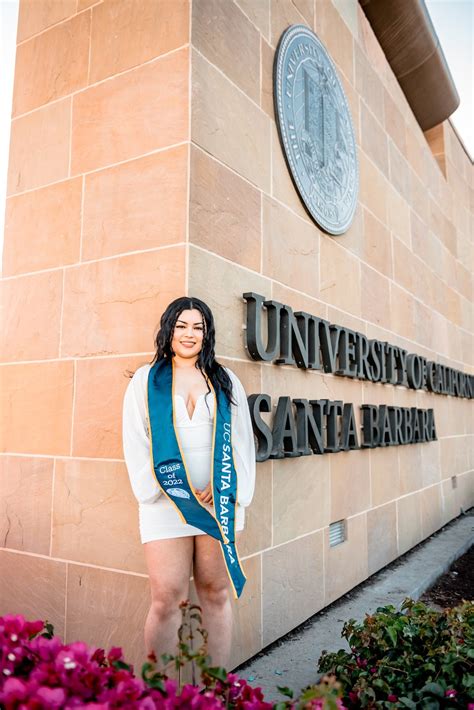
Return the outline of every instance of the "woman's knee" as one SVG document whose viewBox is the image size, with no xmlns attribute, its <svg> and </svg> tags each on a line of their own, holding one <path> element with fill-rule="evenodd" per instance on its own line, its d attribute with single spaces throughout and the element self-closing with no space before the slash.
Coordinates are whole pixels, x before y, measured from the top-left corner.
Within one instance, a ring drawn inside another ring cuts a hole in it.
<svg viewBox="0 0 474 710">
<path fill-rule="evenodd" d="M 207 582 L 202 582 L 200 583 L 196 581 L 196 586 L 200 601 L 204 604 L 219 608 L 223 608 L 230 603 L 230 592 L 228 584 L 215 583 L 211 581 Z"/>
<path fill-rule="evenodd" d="M 151 594 L 151 605 L 152 609 L 157 616 L 166 617 L 172 614 L 179 614 L 179 604 L 188 598 L 189 594 L 189 586 L 170 583 L 163 583 L 163 580 L 155 581 L 150 578 Z"/>
</svg>

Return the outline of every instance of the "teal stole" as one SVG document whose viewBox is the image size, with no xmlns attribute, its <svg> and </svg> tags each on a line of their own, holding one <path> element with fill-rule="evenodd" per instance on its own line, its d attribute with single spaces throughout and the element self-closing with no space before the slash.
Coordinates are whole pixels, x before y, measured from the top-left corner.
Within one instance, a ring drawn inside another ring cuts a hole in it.
<svg viewBox="0 0 474 710">
<path fill-rule="evenodd" d="M 184 522 L 196 527 L 219 541 L 230 580 L 236 597 L 241 595 L 246 580 L 238 555 L 235 543 L 235 511 L 237 503 L 237 475 L 233 459 L 230 403 L 222 391 L 216 392 L 209 382 L 214 398 L 213 452 L 211 462 L 211 484 L 214 505 L 212 514 L 198 498 L 188 473 L 178 438 L 174 413 L 174 366 L 165 358 L 151 366 L 148 378 L 147 400 L 151 445 L 151 456 L 153 472 L 162 491 L 175 506 Z"/>
</svg>

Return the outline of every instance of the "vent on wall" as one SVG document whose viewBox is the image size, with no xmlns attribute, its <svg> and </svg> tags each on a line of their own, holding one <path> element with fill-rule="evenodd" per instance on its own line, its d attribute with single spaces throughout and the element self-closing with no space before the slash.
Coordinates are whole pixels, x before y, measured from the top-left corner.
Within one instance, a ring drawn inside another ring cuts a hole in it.
<svg viewBox="0 0 474 710">
<path fill-rule="evenodd" d="M 340 544 L 346 540 L 346 520 L 341 520 L 330 524 L 329 529 L 329 541 L 330 547 L 332 547 Z"/>
</svg>

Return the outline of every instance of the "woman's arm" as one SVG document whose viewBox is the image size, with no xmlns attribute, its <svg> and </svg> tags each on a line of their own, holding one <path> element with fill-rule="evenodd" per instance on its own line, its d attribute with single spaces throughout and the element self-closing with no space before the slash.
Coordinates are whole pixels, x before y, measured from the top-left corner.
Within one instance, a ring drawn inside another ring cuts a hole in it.
<svg viewBox="0 0 474 710">
<path fill-rule="evenodd" d="M 147 421 L 145 397 L 149 367 L 142 367 L 135 373 L 126 390 L 123 406 L 123 449 L 132 489 L 137 500 L 141 503 L 153 503 L 162 494 L 152 470 L 150 451 L 150 444 Z"/>
<path fill-rule="evenodd" d="M 233 385 L 233 398 L 237 405 L 231 405 L 232 415 L 232 441 L 238 480 L 238 503 L 243 507 L 247 507 L 251 502 L 255 488 L 256 460 L 254 436 L 246 394 L 241 382 L 231 370 L 227 369 Z"/>
</svg>

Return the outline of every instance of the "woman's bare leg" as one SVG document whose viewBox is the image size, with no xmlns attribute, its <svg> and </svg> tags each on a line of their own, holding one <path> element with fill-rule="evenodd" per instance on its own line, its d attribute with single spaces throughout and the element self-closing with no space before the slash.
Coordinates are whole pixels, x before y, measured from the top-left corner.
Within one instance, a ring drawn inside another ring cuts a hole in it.
<svg viewBox="0 0 474 710">
<path fill-rule="evenodd" d="M 203 614 L 203 626 L 208 632 L 208 651 L 212 658 L 212 664 L 227 667 L 230 659 L 230 654 L 232 631 L 232 611 L 230 595 L 231 593 L 230 584 L 219 542 L 207 535 L 197 535 L 194 539 L 195 548 L 194 555 L 194 579 L 196 588 Z"/>
<path fill-rule="evenodd" d="M 175 653 L 177 641 L 177 632 L 181 622 L 180 602 L 187 599 L 189 595 L 189 581 L 191 572 L 194 547 L 194 537 L 185 537 L 166 539 L 144 543 L 145 555 L 150 581 L 152 602 L 145 624 L 145 646 L 147 654 L 154 651 L 158 659 L 162 653 Z"/>
</svg>

